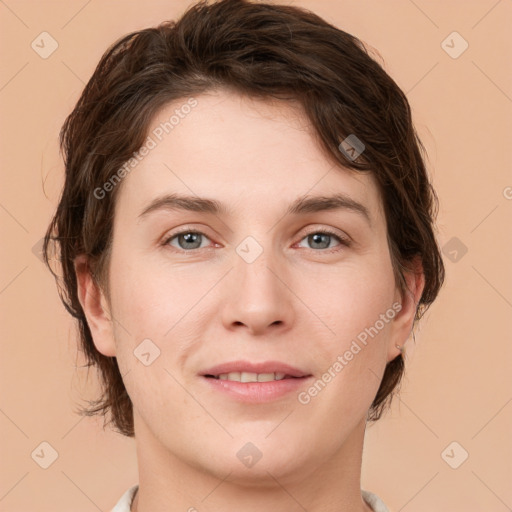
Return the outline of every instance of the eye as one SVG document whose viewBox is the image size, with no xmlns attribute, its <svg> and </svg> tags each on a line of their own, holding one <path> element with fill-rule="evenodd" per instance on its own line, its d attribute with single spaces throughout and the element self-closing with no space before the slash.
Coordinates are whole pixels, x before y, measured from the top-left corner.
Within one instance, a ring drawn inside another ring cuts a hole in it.
<svg viewBox="0 0 512 512">
<path fill-rule="evenodd" d="M 168 238 L 163 242 L 163 245 L 170 245 L 174 247 L 185 251 L 203 248 L 201 244 L 202 239 L 210 240 L 204 233 L 197 231 L 189 230 L 185 230 L 174 234 Z M 177 246 L 170 243 L 176 239 Z"/>
<path fill-rule="evenodd" d="M 319 250 L 331 249 L 330 243 L 334 239 L 338 241 L 340 245 L 345 246 L 349 246 L 350 244 L 349 240 L 331 231 L 327 230 L 316 230 L 306 235 L 302 240 L 307 240 L 307 242 L 311 244 L 313 249 L 321 249 Z"/>
<path fill-rule="evenodd" d="M 201 243 L 209 239 L 203 232 L 188 229 L 173 234 L 164 240 L 163 245 L 170 245 L 175 248 L 187 252 L 208 247 Z M 331 242 L 334 240 L 338 241 L 340 246 L 350 246 L 350 240 L 332 231 L 326 229 L 313 231 L 306 235 L 301 241 L 305 240 L 312 245 L 311 249 L 317 249 L 322 251 L 328 249 L 332 249 Z"/>
</svg>

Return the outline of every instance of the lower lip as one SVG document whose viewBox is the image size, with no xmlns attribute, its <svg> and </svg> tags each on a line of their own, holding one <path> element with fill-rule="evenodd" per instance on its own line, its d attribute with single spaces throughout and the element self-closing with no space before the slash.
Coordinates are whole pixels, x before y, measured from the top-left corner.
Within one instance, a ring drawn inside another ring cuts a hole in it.
<svg viewBox="0 0 512 512">
<path fill-rule="evenodd" d="M 312 377 L 290 378 L 266 382 L 256 382 L 244 383 L 236 381 L 222 380 L 203 376 L 202 378 L 214 390 L 224 393 L 234 399 L 242 402 L 259 403 L 263 403 L 275 400 L 294 392 L 296 393 L 309 382 Z"/>
</svg>

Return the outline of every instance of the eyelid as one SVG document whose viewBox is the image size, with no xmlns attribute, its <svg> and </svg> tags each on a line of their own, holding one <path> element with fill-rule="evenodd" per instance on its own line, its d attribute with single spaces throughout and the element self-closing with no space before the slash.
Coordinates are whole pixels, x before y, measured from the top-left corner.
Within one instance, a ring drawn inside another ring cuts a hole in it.
<svg viewBox="0 0 512 512">
<path fill-rule="evenodd" d="M 352 243 L 352 239 L 346 234 L 338 231 L 333 228 L 325 227 L 313 227 L 305 233 L 305 234 L 301 239 L 309 235 L 318 233 L 322 233 L 326 234 L 331 235 L 338 238 L 343 242 L 347 244 Z"/>
<path fill-rule="evenodd" d="M 342 234 L 336 231 L 331 228 L 321 227 L 323 228 L 313 228 L 304 234 L 294 246 L 298 244 L 307 237 L 313 234 L 325 234 L 333 237 L 339 241 L 339 245 L 331 248 L 321 249 L 314 249 L 301 247 L 302 250 L 306 250 L 315 254 L 325 254 L 323 255 L 331 254 L 331 255 L 339 252 L 352 246 L 352 239 L 348 235 Z"/>
<path fill-rule="evenodd" d="M 204 229 L 195 228 L 190 226 L 185 225 L 170 232 L 164 235 L 161 245 L 166 246 L 170 245 L 169 242 L 173 239 L 180 235 L 190 233 L 199 234 L 205 237 L 212 242 L 211 237 L 206 234 Z M 190 251 L 181 250 L 174 248 L 179 252 L 194 252 L 199 249 L 188 250 Z M 205 247 L 204 249 L 210 249 L 210 247 Z"/>
</svg>

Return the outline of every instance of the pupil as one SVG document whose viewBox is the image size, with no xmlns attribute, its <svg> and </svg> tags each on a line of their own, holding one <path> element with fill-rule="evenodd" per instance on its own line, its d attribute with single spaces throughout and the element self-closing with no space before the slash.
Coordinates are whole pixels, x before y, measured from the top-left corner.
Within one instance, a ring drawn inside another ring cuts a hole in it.
<svg viewBox="0 0 512 512">
<path fill-rule="evenodd" d="M 182 238 L 186 247 L 186 248 L 190 248 L 191 243 L 193 245 L 197 243 L 197 238 L 198 240 L 199 234 L 197 233 L 187 233 L 183 235 L 182 234 Z"/>
<path fill-rule="evenodd" d="M 329 243 L 328 238 L 329 240 L 330 235 L 318 233 L 316 234 L 311 235 L 314 244 L 323 244 L 324 248 L 328 247 Z M 323 238 L 323 243 L 322 241 Z"/>
</svg>

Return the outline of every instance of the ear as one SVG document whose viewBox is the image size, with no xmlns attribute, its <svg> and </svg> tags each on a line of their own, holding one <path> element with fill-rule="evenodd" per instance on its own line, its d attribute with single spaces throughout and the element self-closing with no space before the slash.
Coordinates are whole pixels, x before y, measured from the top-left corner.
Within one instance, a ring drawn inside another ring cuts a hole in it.
<svg viewBox="0 0 512 512">
<path fill-rule="evenodd" d="M 404 276 L 406 283 L 406 290 L 402 293 L 398 288 L 395 297 L 396 302 L 401 303 L 401 308 L 394 318 L 392 324 L 392 332 L 389 340 L 387 360 L 389 362 L 399 355 L 400 351 L 396 346 L 403 347 L 413 329 L 417 308 L 420 299 L 425 285 L 425 278 L 422 263 L 420 258 L 416 256 L 411 263 L 411 270 L 404 272 Z"/>
<path fill-rule="evenodd" d="M 88 325 L 92 335 L 94 344 L 97 350 L 102 354 L 106 356 L 113 357 L 116 355 L 113 326 L 107 300 L 103 292 L 94 279 L 86 255 L 80 255 L 75 258 L 74 262 L 75 272 L 77 277 L 78 295 L 79 300 L 86 317 Z"/>
</svg>

